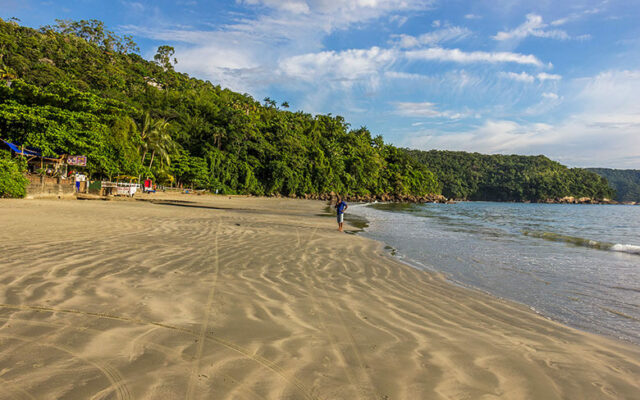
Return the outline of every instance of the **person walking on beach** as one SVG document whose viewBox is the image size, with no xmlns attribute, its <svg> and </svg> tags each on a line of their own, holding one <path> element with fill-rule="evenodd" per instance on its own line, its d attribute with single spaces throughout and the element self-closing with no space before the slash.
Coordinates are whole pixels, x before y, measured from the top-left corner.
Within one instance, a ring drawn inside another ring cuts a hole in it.
<svg viewBox="0 0 640 400">
<path fill-rule="evenodd" d="M 340 197 L 338 197 L 336 203 L 335 208 L 337 209 L 337 213 L 338 231 L 343 232 L 343 227 L 344 213 L 348 206 Z"/>
</svg>

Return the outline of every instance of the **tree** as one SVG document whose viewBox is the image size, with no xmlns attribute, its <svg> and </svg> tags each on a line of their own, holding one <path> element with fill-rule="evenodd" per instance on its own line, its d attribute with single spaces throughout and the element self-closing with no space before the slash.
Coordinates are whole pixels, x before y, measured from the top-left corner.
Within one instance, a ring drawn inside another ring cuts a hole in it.
<svg viewBox="0 0 640 400">
<path fill-rule="evenodd" d="M 151 152 L 151 159 L 148 168 L 151 169 L 156 155 L 156 153 L 170 166 L 170 151 L 175 149 L 175 144 L 168 132 L 170 125 L 164 118 L 157 119 L 153 119 L 148 111 L 144 115 L 142 120 L 139 125 L 140 141 L 139 151 L 142 151 L 141 162 L 144 163 L 148 153 Z"/>
<path fill-rule="evenodd" d="M 156 54 L 154 57 L 155 62 L 162 67 L 166 71 L 173 70 L 173 65 L 178 63 L 177 59 L 175 58 L 172 59 L 175 53 L 175 49 L 172 46 L 164 45 L 158 47 Z"/>
<path fill-rule="evenodd" d="M 265 105 L 265 107 L 272 108 L 276 108 L 277 104 L 277 102 L 269 97 L 265 97 L 263 100 Z"/>
<path fill-rule="evenodd" d="M 148 147 L 152 152 L 151 159 L 148 167 L 150 171 L 157 153 L 162 162 L 170 166 L 171 161 L 170 156 L 171 152 L 176 150 L 176 146 L 168 131 L 169 125 L 170 124 L 163 119 L 155 121 L 154 128 L 151 132 L 148 138 Z"/>
</svg>

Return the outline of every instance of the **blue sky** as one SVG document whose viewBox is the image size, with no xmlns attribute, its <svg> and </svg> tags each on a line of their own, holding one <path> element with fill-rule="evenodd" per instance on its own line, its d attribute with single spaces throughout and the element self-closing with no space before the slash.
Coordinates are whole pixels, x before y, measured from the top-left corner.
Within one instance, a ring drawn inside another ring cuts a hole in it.
<svg viewBox="0 0 640 400">
<path fill-rule="evenodd" d="M 100 19 L 119 34 L 133 34 L 145 57 L 151 59 L 158 45 L 169 44 L 175 47 L 179 70 L 261 99 L 267 96 L 290 103 L 292 109 L 315 113 L 331 113 L 344 116 L 354 127 L 365 126 L 395 145 L 424 149 L 446 149 L 494 153 L 543 154 L 571 166 L 640 167 L 640 0 L 513 1 L 495 0 L 258 0 L 214 1 L 192 0 L 165 1 L 33 0 L 0 0 L 0 17 L 18 17 L 24 25 L 36 27 L 53 23 L 55 19 Z"/>
</svg>

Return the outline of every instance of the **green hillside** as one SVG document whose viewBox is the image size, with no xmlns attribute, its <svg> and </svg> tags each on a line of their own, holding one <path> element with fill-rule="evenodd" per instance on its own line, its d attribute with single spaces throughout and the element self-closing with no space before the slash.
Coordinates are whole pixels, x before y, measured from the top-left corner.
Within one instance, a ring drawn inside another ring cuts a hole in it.
<svg viewBox="0 0 640 400">
<path fill-rule="evenodd" d="M 389 194 L 408 196 L 442 193 L 448 197 L 478 200 L 516 201 L 536 201 L 566 196 L 603 198 L 612 196 L 605 180 L 586 170 L 567 168 L 544 157 L 488 156 L 458 152 L 425 152 L 399 149 L 384 143 L 381 136 L 374 136 L 364 127 L 354 129 L 340 116 L 310 114 L 289 111 L 287 102 L 279 103 L 267 97 L 260 103 L 247 94 L 240 94 L 175 71 L 172 47 L 160 46 L 153 62 L 142 59 L 132 38 L 118 36 L 106 29 L 100 21 L 63 21 L 37 30 L 0 19 L 0 138 L 42 151 L 45 155 L 68 154 L 89 156 L 87 170 L 94 179 L 119 175 L 150 176 L 160 183 L 215 190 L 225 193 L 244 193 L 260 195 L 319 195 L 331 192 L 361 196 Z M 0 174 L 15 194 L 15 174 L 22 166 L 0 154 L 4 164 L 12 165 Z"/>
<path fill-rule="evenodd" d="M 268 98 L 260 103 L 247 94 L 240 94 L 174 71 L 173 49 L 167 46 L 160 47 L 153 63 L 142 59 L 130 38 L 121 38 L 106 30 L 100 21 L 60 22 L 55 26 L 36 30 L 0 20 L 0 138 L 42 150 L 46 154 L 80 154 L 89 156 L 88 170 L 95 177 L 107 177 L 119 174 L 153 176 L 161 183 L 180 184 L 230 193 L 301 195 L 335 192 L 360 195 L 388 193 L 421 195 L 436 192 L 438 187 L 433 174 L 393 146 L 385 144 L 380 136 L 373 137 L 366 128 L 352 129 L 342 117 L 288 111 L 286 102 L 280 105 Z"/>
<path fill-rule="evenodd" d="M 601 168 L 589 168 L 589 170 L 607 179 L 610 184 L 616 191 L 615 200 L 622 202 L 640 202 L 640 170 L 626 169 L 628 170 Z"/>
<path fill-rule="evenodd" d="M 474 200 L 497 201 L 542 201 L 548 199 L 557 199 L 567 196 L 596 198 L 594 199 L 612 198 L 613 192 L 606 180 L 594 173 L 581 168 L 568 168 L 543 156 L 497 155 L 485 155 L 477 153 L 446 151 L 422 151 L 405 149 L 407 154 L 434 172 L 441 186 L 442 194 L 450 198 Z"/>
</svg>

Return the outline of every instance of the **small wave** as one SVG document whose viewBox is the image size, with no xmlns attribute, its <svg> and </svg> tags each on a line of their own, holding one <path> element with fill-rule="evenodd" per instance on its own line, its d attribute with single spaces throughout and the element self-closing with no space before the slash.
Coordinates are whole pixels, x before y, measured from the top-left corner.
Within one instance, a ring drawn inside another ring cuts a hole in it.
<svg viewBox="0 0 640 400">
<path fill-rule="evenodd" d="M 640 255 L 640 246 L 627 244 L 617 244 L 601 241 L 597 241 L 583 238 L 564 235 L 552 232 L 523 231 L 523 235 L 551 241 L 569 243 L 578 246 L 587 247 L 601 250 L 623 252 L 631 254 Z"/>
<path fill-rule="evenodd" d="M 610 250 L 619 252 L 623 252 L 632 254 L 636 254 L 640 255 L 640 246 L 627 244 L 616 244 L 612 246 Z"/>
</svg>

